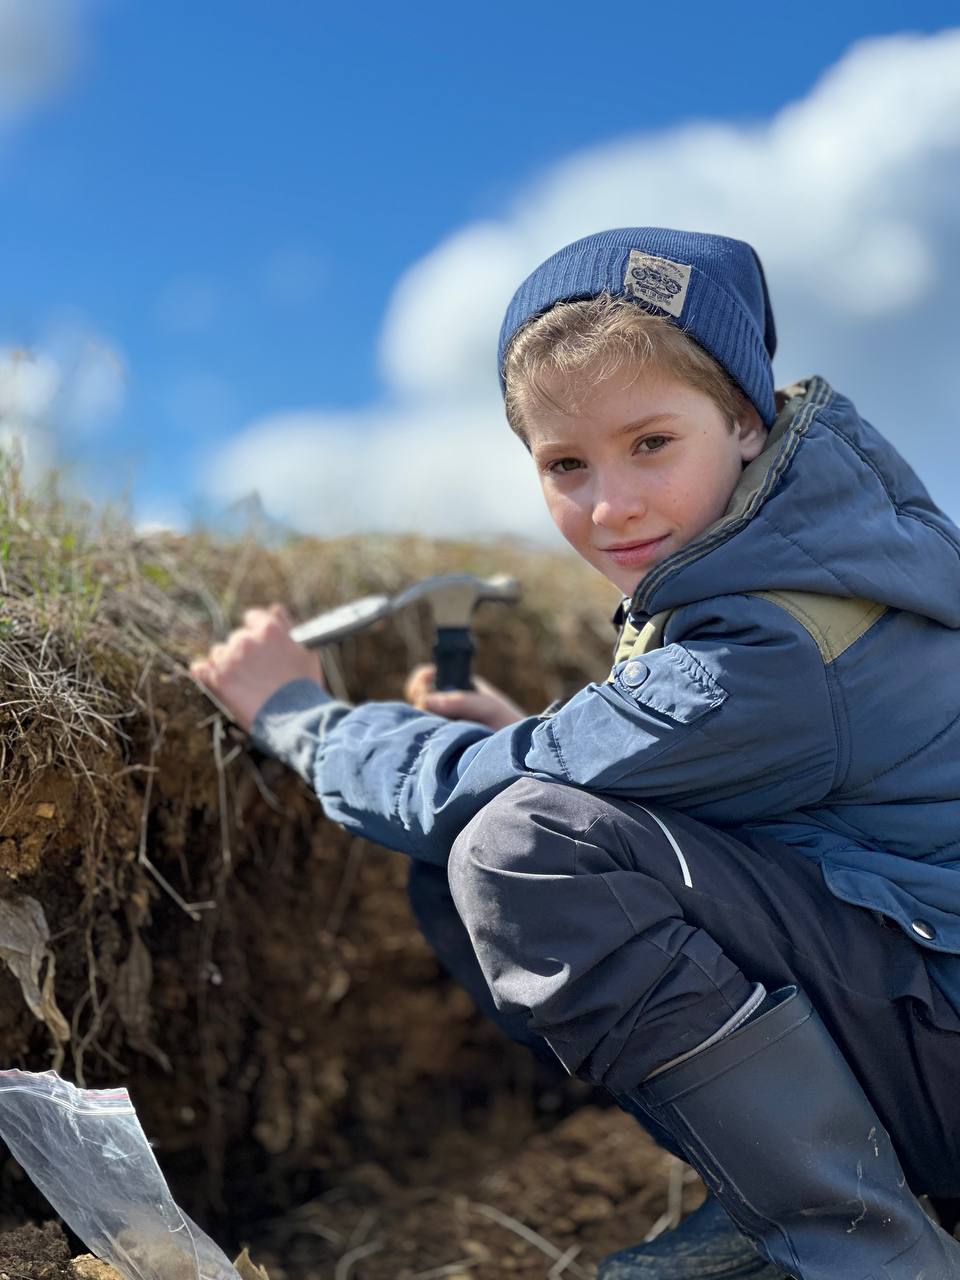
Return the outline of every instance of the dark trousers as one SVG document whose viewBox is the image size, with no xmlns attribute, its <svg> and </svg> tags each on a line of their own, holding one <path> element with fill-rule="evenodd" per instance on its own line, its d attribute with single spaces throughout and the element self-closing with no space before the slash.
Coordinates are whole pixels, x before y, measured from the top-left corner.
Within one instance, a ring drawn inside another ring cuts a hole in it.
<svg viewBox="0 0 960 1280">
<path fill-rule="evenodd" d="M 629 1091 L 658 1067 L 703 1042 L 743 1005 L 757 981 L 771 990 L 796 982 L 811 999 L 891 1134 L 912 1189 L 940 1196 L 960 1196 L 960 1019 L 928 977 L 922 949 L 871 912 L 840 902 L 828 892 L 816 864 L 772 840 L 740 832 L 736 837 L 666 809 L 609 799 L 555 783 L 523 779 L 504 791 L 468 824 L 450 851 L 448 896 L 437 873 L 417 867 L 410 882 L 414 908 L 440 959 L 509 1035 L 541 1049 L 544 1042 L 570 1072 L 619 1094 Z"/>
</svg>

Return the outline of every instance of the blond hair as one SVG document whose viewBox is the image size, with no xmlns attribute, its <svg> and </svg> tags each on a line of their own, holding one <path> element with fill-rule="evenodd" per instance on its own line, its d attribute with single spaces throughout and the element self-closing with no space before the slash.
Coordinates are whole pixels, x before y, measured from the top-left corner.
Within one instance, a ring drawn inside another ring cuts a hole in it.
<svg viewBox="0 0 960 1280">
<path fill-rule="evenodd" d="M 604 293 L 585 300 L 558 304 L 525 324 L 512 339 L 504 363 L 506 417 L 513 431 L 527 444 L 524 426 L 526 411 L 535 404 L 567 413 L 580 404 L 560 403 L 547 387 L 547 381 L 558 377 L 572 383 L 589 372 L 589 388 L 602 383 L 625 367 L 633 367 L 638 376 L 643 369 L 653 368 L 703 392 L 716 404 L 732 427 L 750 401 L 718 362 L 671 320 L 647 312 L 622 297 Z"/>
</svg>

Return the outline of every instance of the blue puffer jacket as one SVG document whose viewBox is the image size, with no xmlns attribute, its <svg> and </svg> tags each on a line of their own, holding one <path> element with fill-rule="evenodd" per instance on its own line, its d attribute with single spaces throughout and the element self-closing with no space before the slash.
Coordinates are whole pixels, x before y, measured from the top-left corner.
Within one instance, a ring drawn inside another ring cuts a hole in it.
<svg viewBox="0 0 960 1280">
<path fill-rule="evenodd" d="M 295 681 L 278 691 L 259 713 L 253 732 L 261 746 L 296 767 L 315 789 L 328 816 L 362 836 L 440 864 L 456 835 L 480 807 L 523 774 L 673 807 L 726 829 L 759 828 L 820 863 L 827 888 L 839 898 L 884 914 L 928 950 L 935 978 L 960 1007 L 960 851 L 960 534 L 895 450 L 821 379 L 799 387 L 781 410 L 763 454 L 746 468 L 725 517 L 648 574 L 630 605 L 610 679 L 586 686 L 552 716 L 532 717 L 498 732 L 425 714 L 397 701 L 346 707 L 310 681 Z"/>
</svg>

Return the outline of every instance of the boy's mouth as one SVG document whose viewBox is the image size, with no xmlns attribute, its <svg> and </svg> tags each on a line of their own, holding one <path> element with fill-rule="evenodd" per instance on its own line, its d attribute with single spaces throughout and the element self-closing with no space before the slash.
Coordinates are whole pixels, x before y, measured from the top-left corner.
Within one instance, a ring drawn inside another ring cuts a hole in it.
<svg viewBox="0 0 960 1280">
<path fill-rule="evenodd" d="M 648 563 L 666 541 L 669 535 L 664 535 L 659 538 L 651 540 L 621 544 L 601 549 L 620 567 L 635 567 Z"/>
</svg>

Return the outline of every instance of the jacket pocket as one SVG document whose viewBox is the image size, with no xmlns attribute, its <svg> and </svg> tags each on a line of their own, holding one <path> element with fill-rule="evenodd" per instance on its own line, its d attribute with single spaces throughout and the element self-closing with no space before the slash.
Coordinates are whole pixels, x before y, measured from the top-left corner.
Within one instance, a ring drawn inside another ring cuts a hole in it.
<svg viewBox="0 0 960 1280">
<path fill-rule="evenodd" d="M 691 724 L 722 704 L 728 696 L 726 691 L 708 671 L 681 645 L 672 644 L 642 657 L 632 657 L 614 667 L 609 681 L 628 699 L 679 724 Z"/>
</svg>

